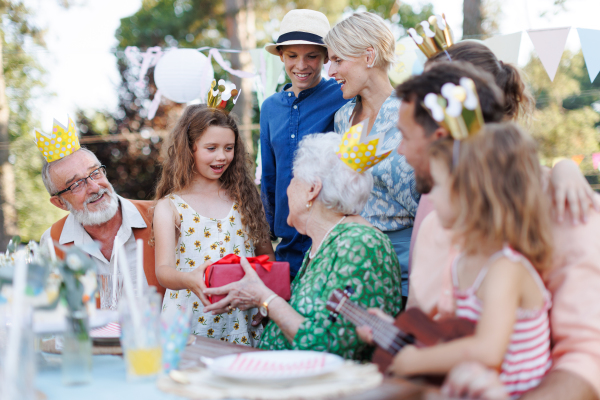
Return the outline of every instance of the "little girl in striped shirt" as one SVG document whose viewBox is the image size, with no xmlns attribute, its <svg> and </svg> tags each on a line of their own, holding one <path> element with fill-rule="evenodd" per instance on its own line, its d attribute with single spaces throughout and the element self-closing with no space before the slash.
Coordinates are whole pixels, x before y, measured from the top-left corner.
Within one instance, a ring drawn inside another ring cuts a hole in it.
<svg viewBox="0 0 600 400">
<path fill-rule="evenodd" d="M 451 139 L 436 141 L 430 149 L 430 164 L 434 185 L 430 195 L 441 223 L 447 229 L 452 229 L 455 243 L 462 252 L 453 260 L 452 273 L 457 316 L 477 322 L 475 335 L 427 348 L 405 347 L 395 358 L 391 368 L 393 372 L 403 375 L 428 374 L 444 374 L 463 361 L 475 361 L 498 370 L 507 393 L 514 398 L 535 387 L 551 367 L 548 311 L 551 304 L 549 293 L 544 286 L 539 274 L 550 262 L 552 244 L 550 220 L 550 207 L 543 192 L 540 166 L 533 140 L 512 123 L 486 125 L 480 133 L 455 145 Z"/>
</svg>

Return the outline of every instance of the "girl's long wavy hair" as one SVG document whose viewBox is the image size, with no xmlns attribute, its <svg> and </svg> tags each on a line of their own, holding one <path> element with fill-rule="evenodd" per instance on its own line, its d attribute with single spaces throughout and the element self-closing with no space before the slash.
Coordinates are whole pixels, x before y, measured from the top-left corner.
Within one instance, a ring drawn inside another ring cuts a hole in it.
<svg viewBox="0 0 600 400">
<path fill-rule="evenodd" d="M 238 205 L 242 223 L 246 227 L 249 236 L 255 244 L 269 242 L 269 230 L 260 196 L 251 176 L 250 171 L 251 161 L 246 151 L 244 143 L 239 134 L 236 122 L 233 117 L 219 110 L 202 105 L 193 105 L 187 107 L 168 137 L 168 149 L 162 165 L 162 173 L 156 188 L 155 201 L 159 200 L 171 193 L 179 193 L 185 190 L 192 182 L 196 173 L 194 157 L 194 148 L 197 141 L 210 126 L 216 126 L 231 129 L 235 136 L 234 156 L 230 164 L 219 180 L 230 198 Z"/>
<path fill-rule="evenodd" d="M 514 123 L 505 123 L 486 124 L 480 133 L 473 137 L 460 141 L 458 160 L 454 160 L 453 139 L 443 139 L 432 143 L 429 152 L 431 157 L 445 164 L 451 172 L 450 191 L 451 201 L 458 213 L 453 229 L 457 240 L 467 254 L 476 253 L 483 245 L 500 247 L 506 244 L 523 255 L 540 271 L 550 266 L 553 239 L 551 230 L 550 205 L 544 194 L 540 167 L 535 142 Z"/>
</svg>

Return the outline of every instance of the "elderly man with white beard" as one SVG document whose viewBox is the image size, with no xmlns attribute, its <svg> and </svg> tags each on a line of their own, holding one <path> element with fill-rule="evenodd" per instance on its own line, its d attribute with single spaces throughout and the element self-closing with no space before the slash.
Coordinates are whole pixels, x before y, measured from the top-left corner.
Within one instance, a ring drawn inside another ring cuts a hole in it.
<svg viewBox="0 0 600 400">
<path fill-rule="evenodd" d="M 105 169 L 93 152 L 79 146 L 73 122 L 69 119 L 69 129 L 65 128 L 55 120 L 54 135 L 37 135 L 38 147 L 46 159 L 42 171 L 42 179 L 47 190 L 51 196 L 50 202 L 55 206 L 71 213 L 55 223 L 42 235 L 41 243 L 46 243 L 50 237 L 56 245 L 82 245 L 96 263 L 98 274 L 111 274 L 114 268 L 116 246 L 123 246 L 127 257 L 127 264 L 132 272 L 135 272 L 137 258 L 136 251 L 136 239 L 142 239 L 144 244 L 144 265 L 145 279 L 142 286 L 152 285 L 157 287 L 157 291 L 164 294 L 164 289 L 159 285 L 155 275 L 154 262 L 154 249 L 149 244 L 152 234 L 152 226 L 151 201 L 141 201 L 129 200 L 117 195 L 107 178 Z M 60 136 L 68 136 L 70 148 L 62 147 L 63 152 L 54 151 L 54 158 L 48 149 L 66 145 L 66 139 Z M 100 247 L 93 250 L 93 246 L 84 246 L 97 241 Z M 56 247 L 57 255 L 62 256 L 62 251 Z M 136 274 L 132 273 L 132 278 L 136 279 Z"/>
</svg>

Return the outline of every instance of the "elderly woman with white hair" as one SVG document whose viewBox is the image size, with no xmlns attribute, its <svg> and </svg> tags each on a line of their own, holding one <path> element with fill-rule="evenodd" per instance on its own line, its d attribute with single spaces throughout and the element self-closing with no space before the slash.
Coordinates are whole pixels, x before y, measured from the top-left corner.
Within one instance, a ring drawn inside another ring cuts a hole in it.
<svg viewBox="0 0 600 400">
<path fill-rule="evenodd" d="M 346 133 L 351 126 L 368 119 L 369 135 L 385 134 L 385 146 L 401 143 L 402 136 L 397 127 L 400 104 L 388 77 L 388 71 L 395 60 L 395 41 L 392 33 L 382 18 L 372 13 L 364 12 L 355 14 L 335 25 L 324 38 L 331 64 L 328 74 L 340 82 L 344 99 L 355 99 L 338 110 L 335 116 L 335 131 L 339 134 Z M 401 293 L 405 304 L 408 293 L 408 261 L 412 229 L 420 196 L 416 185 L 414 172 L 403 156 L 394 151 L 391 155 L 372 169 L 374 187 L 361 214 L 368 222 L 382 231 L 390 238 L 398 257 L 402 270 L 402 285 Z"/>
<path fill-rule="evenodd" d="M 242 261 L 246 275 L 242 280 L 219 288 L 203 289 L 205 295 L 227 294 L 224 299 L 211 305 L 207 304 L 204 311 L 225 312 L 233 306 L 243 310 L 261 306 L 270 319 L 261 339 L 260 348 L 272 350 L 292 349 L 326 351 L 340 355 L 348 359 L 365 360 L 371 359 L 373 348 L 360 340 L 350 322 L 341 317 L 334 323 L 329 320 L 325 305 L 333 290 L 352 286 L 355 291 L 351 299 L 366 308 L 378 307 L 393 315 L 400 311 L 401 302 L 396 289 L 400 283 L 400 267 L 395 253 L 387 236 L 374 227 L 359 215 L 371 192 L 373 178 L 369 172 L 360 174 L 343 163 L 334 152 L 341 138 L 335 133 L 309 135 L 301 141 L 293 163 L 293 178 L 287 190 L 290 211 L 287 223 L 312 239 L 312 246 L 306 254 L 301 268 L 292 286 L 292 297 L 288 303 L 266 287 L 246 261 Z"/>
</svg>

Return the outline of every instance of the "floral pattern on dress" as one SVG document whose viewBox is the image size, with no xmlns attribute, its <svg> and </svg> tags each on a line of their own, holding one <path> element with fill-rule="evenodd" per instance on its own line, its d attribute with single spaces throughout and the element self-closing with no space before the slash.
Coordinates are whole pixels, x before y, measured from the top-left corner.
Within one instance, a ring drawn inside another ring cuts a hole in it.
<svg viewBox="0 0 600 400">
<path fill-rule="evenodd" d="M 328 318 L 330 312 L 324 307 L 334 289 L 344 289 L 349 284 L 355 291 L 350 299 L 365 308 L 376 307 L 391 315 L 396 315 L 401 309 L 401 297 L 397 295 L 397 289 L 400 285 L 400 265 L 389 238 L 377 229 L 356 223 L 345 223 L 334 228 L 312 260 L 308 256 L 310 249 L 306 254 L 301 268 L 292 285 L 292 294 L 289 304 L 305 318 L 291 343 L 287 340 L 278 326 L 272 321 L 266 326 L 260 345 L 261 349 L 276 350 L 288 349 L 324 351 L 336 354 L 348 359 L 363 360 L 370 360 L 374 348 L 361 341 L 357 335 L 353 324 L 340 315 L 334 324 Z"/>
<path fill-rule="evenodd" d="M 190 272 L 208 260 L 216 261 L 226 255 L 231 253 L 246 257 L 251 257 L 255 255 L 255 249 L 251 240 L 245 238 L 246 229 L 241 223 L 241 217 L 238 211 L 238 205 L 234 203 L 228 215 L 222 219 L 217 219 L 204 217 L 199 214 L 179 196 L 172 194 L 168 196 L 176 207 L 181 219 L 180 233 L 175 254 L 176 258 L 175 263 L 177 270 L 184 272 Z M 246 311 L 237 310 L 217 315 L 203 312 L 203 306 L 198 297 L 189 290 L 173 290 L 167 289 L 163 301 L 162 312 L 169 313 L 183 306 L 192 308 L 191 332 L 197 335 L 250 346 L 256 347 L 260 341 L 262 333 L 262 325 L 253 328 L 248 322 L 258 312 L 257 308 Z M 241 231 L 244 235 L 235 235 Z"/>
<path fill-rule="evenodd" d="M 373 189 L 361 215 L 373 225 L 383 231 L 395 231 L 405 229 L 413 226 L 420 195 L 416 189 L 414 170 L 406 161 L 405 157 L 397 153 L 396 149 L 402 139 L 402 135 L 397 126 L 401 101 L 393 93 L 383 104 L 378 114 L 372 129 L 369 135 L 375 135 L 386 131 L 384 143 L 386 148 L 393 148 L 392 153 L 384 160 L 370 169 L 373 179 Z M 335 132 L 341 134 L 346 133 L 351 126 L 351 117 L 357 100 L 353 100 L 342 107 L 335 115 Z"/>
</svg>

